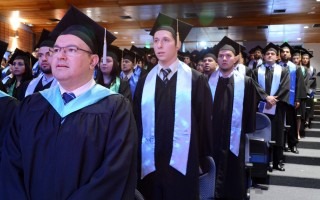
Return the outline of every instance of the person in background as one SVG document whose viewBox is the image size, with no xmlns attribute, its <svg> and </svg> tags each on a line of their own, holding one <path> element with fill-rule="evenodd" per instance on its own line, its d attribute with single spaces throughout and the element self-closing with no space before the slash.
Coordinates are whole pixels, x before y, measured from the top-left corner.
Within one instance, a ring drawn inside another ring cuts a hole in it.
<svg viewBox="0 0 320 200">
<path fill-rule="evenodd" d="M 210 156 L 213 156 L 216 166 L 216 177 L 215 199 L 246 199 L 246 185 L 245 157 L 246 133 L 251 133 L 255 131 L 255 124 L 257 100 L 255 86 L 253 79 L 244 75 L 238 71 L 233 69 L 238 62 L 239 56 L 239 44 L 227 37 L 225 37 L 217 44 L 218 56 L 217 60 L 220 67 L 211 74 L 208 82 L 211 90 L 213 102 L 212 115 L 212 131 L 208 141 L 209 145 L 204 145 L 209 147 Z"/>
<path fill-rule="evenodd" d="M 103 46 L 105 39 L 109 44 L 116 39 L 113 35 L 76 8 L 71 7 L 52 32 L 52 37 L 57 38 L 53 49 L 52 64 L 52 71 L 59 84 L 58 86 L 36 93 L 25 98 L 16 111 L 13 120 L 12 127 L 4 144 L 0 169 L 0 199 L 39 199 L 54 200 L 61 199 L 98 200 L 102 199 L 113 200 L 121 200 L 134 199 L 137 178 L 136 174 L 137 150 L 137 132 L 135 122 L 130 103 L 126 98 L 96 83 L 93 78 L 93 72 L 103 51 Z"/>
<path fill-rule="evenodd" d="M 202 74 L 193 69 L 178 59 L 178 51 L 187 35 L 191 29 L 190 25 L 172 18 L 160 13 L 150 33 L 153 36 L 154 50 L 159 62 L 144 78 L 140 79 L 136 90 L 134 102 L 134 110 L 139 136 L 139 164 L 138 171 L 140 175 L 138 182 L 138 188 L 146 199 L 176 199 L 193 200 L 199 198 L 199 160 L 205 156 L 204 147 L 204 143 L 210 133 L 211 115 L 211 107 L 212 103 L 210 91 L 206 77 Z M 179 23 L 179 31 L 180 35 L 177 35 L 177 23 Z"/>
<path fill-rule="evenodd" d="M 120 71 L 118 56 L 121 56 L 122 52 L 118 47 L 114 47 L 113 50 L 108 50 L 107 55 L 106 64 L 103 64 L 103 59 L 100 60 L 100 64 L 97 77 L 97 83 L 102 85 L 103 86 L 108 88 L 112 91 L 116 92 L 123 95 L 123 96 L 127 98 L 131 101 L 132 96 L 131 93 L 128 81 L 125 81 L 119 77 Z"/>
<path fill-rule="evenodd" d="M 29 83 L 25 93 L 25 97 L 32 94 L 57 85 L 58 84 L 56 80 L 53 76 L 51 66 L 51 57 L 52 57 L 54 41 L 50 40 L 43 40 L 45 41 L 41 41 L 37 54 L 39 67 L 42 73 L 35 78 Z"/>
<path fill-rule="evenodd" d="M 30 59 L 34 57 L 29 53 L 19 50 L 21 49 L 16 49 L 9 61 L 9 64 L 11 64 L 11 68 L 12 78 L 9 78 L 4 84 L 6 87 L 7 93 L 11 96 L 15 97 L 19 101 L 23 100 L 26 89 L 29 83 L 32 79 L 32 75 Z"/>
<path fill-rule="evenodd" d="M 265 94 L 264 102 L 260 102 L 259 107 L 259 111 L 264 113 L 268 116 L 271 121 L 271 140 L 275 141 L 276 143 L 273 148 L 273 168 L 281 171 L 285 171 L 283 159 L 284 135 L 284 127 L 285 113 L 289 99 L 289 88 L 290 84 L 289 73 L 287 69 L 282 67 L 276 63 L 277 59 L 278 51 L 279 47 L 273 43 L 269 43 L 263 50 L 264 56 L 264 63 L 259 67 L 254 70 L 254 75 L 255 81 L 261 86 L 255 88 L 258 90 L 264 90 L 258 94 L 266 93 Z"/>
</svg>

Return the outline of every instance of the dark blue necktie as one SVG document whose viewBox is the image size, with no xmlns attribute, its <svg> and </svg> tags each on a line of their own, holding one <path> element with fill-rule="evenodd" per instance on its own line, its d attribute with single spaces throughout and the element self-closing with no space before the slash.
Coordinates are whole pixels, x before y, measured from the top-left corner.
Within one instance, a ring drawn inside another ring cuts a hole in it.
<svg viewBox="0 0 320 200">
<path fill-rule="evenodd" d="M 75 98 L 77 97 L 72 93 L 66 93 L 66 92 L 62 94 L 62 97 L 65 105 L 66 104 L 68 103 Z"/>
<path fill-rule="evenodd" d="M 161 71 L 163 74 L 163 81 L 166 85 L 168 81 L 168 75 L 170 74 L 171 70 L 170 68 L 166 69 L 161 69 Z"/>
</svg>

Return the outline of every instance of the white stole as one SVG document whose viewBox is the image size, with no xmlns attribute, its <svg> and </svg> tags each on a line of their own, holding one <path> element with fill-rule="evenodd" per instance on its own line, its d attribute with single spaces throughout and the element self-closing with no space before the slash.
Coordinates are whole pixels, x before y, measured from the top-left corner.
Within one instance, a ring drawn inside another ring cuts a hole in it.
<svg viewBox="0 0 320 200">
<path fill-rule="evenodd" d="M 170 165 L 184 175 L 186 175 L 189 151 L 191 132 L 191 108 L 192 74 L 191 68 L 180 61 L 177 68 L 177 79 L 175 107 L 174 136 L 173 134 L 173 147 L 170 161 Z M 141 104 L 142 125 L 143 129 L 141 150 L 142 154 L 141 169 L 141 178 L 156 170 L 155 165 L 154 153 L 155 147 L 155 91 L 157 75 L 159 64 L 148 73 L 146 78 L 143 90 Z"/>
<path fill-rule="evenodd" d="M 35 78 L 29 83 L 25 93 L 25 97 L 29 95 L 33 94 L 36 87 L 39 82 L 44 75 L 45 74 L 40 74 L 39 76 Z M 50 86 L 51 87 L 53 87 L 57 85 L 58 83 L 56 79 L 54 78 Z"/>
<path fill-rule="evenodd" d="M 246 66 L 242 64 L 237 64 L 236 68 L 240 73 L 241 74 L 244 76 L 246 76 Z"/>
<path fill-rule="evenodd" d="M 269 95 L 273 96 L 278 90 L 280 85 L 281 76 L 282 68 L 280 65 L 274 64 L 273 70 L 274 69 L 272 81 L 271 90 Z M 265 81 L 265 75 L 266 67 L 263 65 L 258 68 L 258 82 L 261 87 L 265 90 L 266 90 Z"/>
<path fill-rule="evenodd" d="M 230 150 L 234 155 L 238 156 L 239 154 L 240 143 L 242 127 L 243 104 L 244 100 L 245 78 L 240 72 L 239 72 L 235 70 L 233 71 L 234 85 L 234 95 L 233 100 L 232 119 L 231 123 L 230 144 Z M 209 80 L 209 85 L 211 90 L 213 101 L 214 103 L 215 98 L 215 94 L 219 78 L 219 70 L 216 70 L 211 76 Z"/>
</svg>

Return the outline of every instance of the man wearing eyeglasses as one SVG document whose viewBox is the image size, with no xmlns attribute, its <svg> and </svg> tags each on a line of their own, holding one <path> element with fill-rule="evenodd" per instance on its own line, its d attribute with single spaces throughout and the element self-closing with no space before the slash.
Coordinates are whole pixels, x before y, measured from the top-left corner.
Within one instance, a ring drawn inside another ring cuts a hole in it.
<svg viewBox="0 0 320 200">
<path fill-rule="evenodd" d="M 54 42 L 54 41 L 49 40 L 45 40 L 40 43 L 40 44 L 37 56 L 38 58 L 39 66 L 42 73 L 36 78 L 31 81 L 28 86 L 25 93 L 25 97 L 32 94 L 57 85 L 57 81 L 56 80 L 53 76 L 51 68 L 51 59 L 53 51 L 52 46 L 53 48 Z"/>
<path fill-rule="evenodd" d="M 94 69 L 102 55 L 105 32 L 108 43 L 114 41 L 115 37 L 76 8 L 71 7 L 53 31 L 53 36 L 58 35 L 54 46 L 51 65 L 53 74 L 59 83 L 59 85 L 29 96 L 25 98 L 13 120 L 13 126 L 4 145 L 4 149 L 0 166 L 0 199 L 44 199 L 48 200 L 69 199 L 97 200 L 102 199 L 110 200 L 133 199 L 136 185 L 137 139 L 137 132 L 134 118 L 129 100 L 123 96 L 115 93 L 93 81 Z"/>
</svg>

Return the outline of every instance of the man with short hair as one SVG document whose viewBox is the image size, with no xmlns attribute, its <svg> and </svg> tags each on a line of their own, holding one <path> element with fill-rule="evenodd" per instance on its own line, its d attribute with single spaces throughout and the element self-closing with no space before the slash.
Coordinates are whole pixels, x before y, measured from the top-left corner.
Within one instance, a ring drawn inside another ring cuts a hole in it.
<svg viewBox="0 0 320 200">
<path fill-rule="evenodd" d="M 281 60 L 278 64 L 287 69 L 288 69 L 290 76 L 289 75 L 290 83 L 289 103 L 286 112 L 286 122 L 290 127 L 287 133 L 287 139 L 288 149 L 293 153 L 299 154 L 297 146 L 298 142 L 297 125 L 297 110 L 300 106 L 300 104 L 303 100 L 307 98 L 306 88 L 304 85 L 304 78 L 300 67 L 291 62 L 291 54 L 295 50 L 286 42 L 280 46 L 280 56 Z"/>
<path fill-rule="evenodd" d="M 212 73 L 209 79 L 209 84 L 211 89 L 213 102 L 212 117 L 212 132 L 209 140 L 210 144 L 209 148 L 210 155 L 214 158 L 216 165 L 216 178 L 215 198 L 220 199 L 245 199 L 246 195 L 245 157 L 245 139 L 246 133 L 255 132 L 256 102 L 256 93 L 254 81 L 249 77 L 245 76 L 238 71 L 233 69 L 238 61 L 239 48 L 239 44 L 230 39 L 223 38 L 217 45 L 218 53 L 218 58 L 219 69 Z"/>
<path fill-rule="evenodd" d="M 105 199 L 133 199 L 136 185 L 137 133 L 130 102 L 123 96 L 112 92 L 108 89 L 95 83 L 93 79 L 94 68 L 98 64 L 105 38 L 104 37 L 105 29 L 74 7 L 71 7 L 53 31 L 54 36 L 58 36 L 53 49 L 52 65 L 52 72 L 60 85 L 26 97 L 14 116 L 13 125 L 5 142 L 0 167 L 0 199 L 44 199 L 48 200 L 67 199 L 88 199 L 92 200 Z M 107 43 L 110 43 L 116 38 L 106 30 Z"/>
<path fill-rule="evenodd" d="M 148 73 L 148 75 L 140 80 L 137 86 L 134 102 L 134 107 L 140 142 L 140 160 L 138 169 L 141 174 L 138 184 L 139 189 L 146 199 L 176 199 L 193 200 L 199 198 L 199 159 L 205 156 L 203 149 L 206 144 L 211 122 L 211 97 L 207 80 L 203 75 L 177 59 L 177 53 L 192 26 L 179 21 L 179 27 L 180 39 L 177 35 L 176 24 L 176 20 L 160 13 L 154 26 L 150 34 L 153 35 L 154 48 L 155 54 L 159 60 L 157 65 Z M 170 24 L 162 24 L 166 22 Z"/>
<path fill-rule="evenodd" d="M 257 90 L 264 90 L 258 94 L 266 93 L 267 97 L 263 98 L 267 102 L 260 104 L 261 111 L 267 112 L 267 115 L 271 121 L 271 139 L 276 142 L 273 149 L 273 168 L 281 171 L 285 171 L 283 164 L 283 152 L 284 136 L 283 132 L 284 128 L 285 111 L 289 100 L 289 74 L 287 69 L 282 67 L 276 63 L 278 51 L 278 46 L 270 42 L 263 50 L 264 56 L 264 62 L 261 66 L 254 70 L 254 77 L 257 83 L 259 83 L 260 87 L 257 87 Z"/>
<path fill-rule="evenodd" d="M 203 68 L 203 72 L 208 78 L 209 79 L 211 75 L 218 67 L 217 59 L 215 55 L 212 53 L 208 53 L 204 55 L 203 60 L 202 60 L 204 64 Z"/>
<path fill-rule="evenodd" d="M 51 68 L 51 58 L 53 51 L 52 46 L 53 48 L 54 42 L 54 41 L 49 40 L 45 40 L 40 43 L 38 53 L 37 52 L 39 66 L 42 73 L 31 81 L 28 85 L 27 90 L 26 88 L 25 96 L 31 95 L 32 94 L 57 85 L 57 81 L 56 80 L 53 76 Z"/>
<path fill-rule="evenodd" d="M 262 47 L 258 45 L 258 46 L 255 47 L 250 51 L 254 52 L 254 59 L 252 60 L 248 63 L 248 67 L 253 70 L 260 66 L 263 62 L 262 57 Z"/>
</svg>

